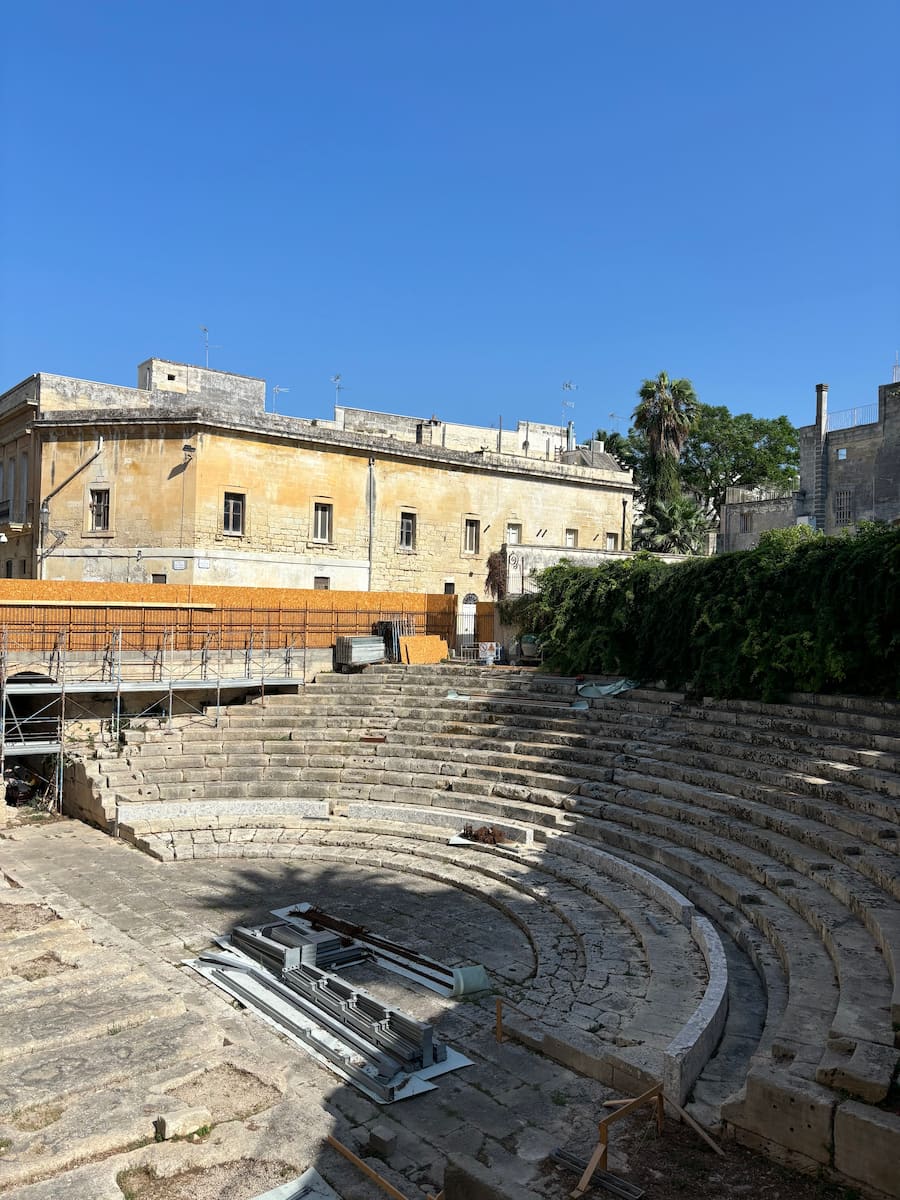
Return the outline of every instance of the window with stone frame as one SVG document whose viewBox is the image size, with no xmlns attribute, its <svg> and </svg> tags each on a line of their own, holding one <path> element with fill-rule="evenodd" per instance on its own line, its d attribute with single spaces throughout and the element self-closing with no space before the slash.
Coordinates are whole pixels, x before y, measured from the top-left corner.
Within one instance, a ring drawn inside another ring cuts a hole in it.
<svg viewBox="0 0 900 1200">
<path fill-rule="evenodd" d="M 399 523 L 399 546 L 401 550 L 412 551 L 416 549 L 416 542 L 417 522 L 416 513 L 411 511 L 401 511 Z"/>
<path fill-rule="evenodd" d="M 752 515 L 749 511 L 740 513 L 739 526 L 739 532 L 743 534 L 748 534 L 752 532 Z"/>
<path fill-rule="evenodd" d="M 226 491 L 224 495 L 223 520 L 223 534 L 234 536 L 243 536 L 246 525 L 246 493 Z"/>
<path fill-rule="evenodd" d="M 90 532 L 108 532 L 110 528 L 110 488 L 90 488 Z"/>
<path fill-rule="evenodd" d="M 465 554 L 478 554 L 480 551 L 480 520 L 473 518 L 465 518 L 464 530 L 463 549 Z"/>
<path fill-rule="evenodd" d="M 315 502 L 313 516 L 313 540 L 318 542 L 327 543 L 333 543 L 333 504 L 325 502 Z"/>
</svg>

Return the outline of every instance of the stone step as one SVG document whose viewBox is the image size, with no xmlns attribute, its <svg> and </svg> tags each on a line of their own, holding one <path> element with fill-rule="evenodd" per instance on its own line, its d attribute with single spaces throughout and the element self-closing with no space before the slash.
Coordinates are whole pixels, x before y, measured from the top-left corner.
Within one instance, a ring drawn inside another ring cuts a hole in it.
<svg viewBox="0 0 900 1200">
<path fill-rule="evenodd" d="M 37 1052 L 45 1052 L 111 1036 L 154 1019 L 183 1015 L 185 1004 L 178 996 L 160 990 L 158 984 L 146 976 L 132 977 L 125 986 L 111 989 L 106 981 L 99 987 L 59 998 L 57 1002 L 35 1008 L 21 1007 L 5 1014 L 0 1052 L 0 1064 L 18 1059 L 20 1072 L 27 1069 L 22 1060 Z"/>
<path fill-rule="evenodd" d="M 834 747 L 834 758 L 825 758 L 819 745 L 819 757 L 813 756 L 808 746 L 803 746 L 794 738 L 792 747 L 783 749 L 761 741 L 744 743 L 735 738 L 729 739 L 725 744 L 711 737 L 688 733 L 666 742 L 667 753 L 679 760 L 690 753 L 697 765 L 706 765 L 707 761 L 722 760 L 734 763 L 753 763 L 794 773 L 816 776 L 892 796 L 900 796 L 900 757 L 864 752 L 876 756 L 882 769 L 872 769 L 865 763 L 848 759 L 860 760 L 860 752 L 849 752 L 843 747 Z"/>
<path fill-rule="evenodd" d="M 719 880 L 736 875 L 727 892 L 720 892 L 752 919 L 758 920 L 765 906 L 776 911 L 792 910 L 803 923 L 795 933 L 799 953 L 815 951 L 823 963 L 817 973 L 818 984 L 824 987 L 827 975 L 824 964 L 830 954 L 839 979 L 839 990 L 830 1023 L 819 1041 L 819 1056 L 813 1065 L 818 1067 L 822 1049 L 828 1041 L 875 1044 L 885 1048 L 879 1065 L 880 1081 L 886 1090 L 897 1055 L 893 1048 L 892 1005 L 896 1008 L 898 993 L 892 985 L 883 958 L 867 929 L 823 887 L 809 879 L 790 873 L 778 862 L 727 838 L 710 836 L 696 837 L 677 823 L 609 805 L 597 825 L 604 840 L 609 838 L 610 824 L 614 821 L 620 830 L 631 829 L 650 844 L 665 846 L 664 854 L 686 862 L 709 877 L 702 881 L 715 892 Z M 793 996 L 795 982 L 808 991 L 802 972 L 810 969 L 805 961 L 800 975 L 787 971 Z M 872 1080 L 844 1080 L 847 1091 L 869 1088 Z M 792 948 L 790 940 L 782 936 L 778 948 L 783 957 Z M 578 834 L 585 835 L 592 825 L 577 822 Z M 794 1027 L 791 1040 L 805 1037 Z"/>
<path fill-rule="evenodd" d="M 778 715 L 811 723 L 835 724 L 842 723 L 849 729 L 856 725 L 871 731 L 884 730 L 893 736 L 900 723 L 900 704 L 892 701 L 858 697 L 797 695 L 782 704 L 774 705 L 755 700 L 731 699 L 712 703 L 728 712 L 756 715 L 770 715 L 775 711 Z"/>
<path fill-rule="evenodd" d="M 802 762 L 823 762 L 834 771 L 844 767 L 856 767 L 872 771 L 876 778 L 883 773 L 890 778 L 900 770 L 900 755 L 881 750 L 860 748 L 857 744 L 801 735 L 774 733 L 770 730 L 741 729 L 726 724 L 688 721 L 680 718 L 675 718 L 666 725 L 673 744 L 721 753 L 737 758 L 747 757 L 757 761 L 796 767 Z"/>
<path fill-rule="evenodd" d="M 793 715 L 781 712 L 773 705 L 756 713 L 730 710 L 723 705 L 710 709 L 684 709 L 670 718 L 671 728 L 678 729 L 685 725 L 695 729 L 705 722 L 718 726 L 733 726 L 740 737 L 745 737 L 750 731 L 767 734 L 774 739 L 779 737 L 804 738 L 826 745 L 844 745 L 858 749 L 880 750 L 893 754 L 900 752 L 900 738 L 895 734 L 866 729 L 864 720 L 857 731 L 852 721 L 846 719 L 842 725 L 823 717 L 821 724 L 814 721 L 815 713 L 798 711 Z M 887 724 L 888 729 L 897 728 Z"/>
<path fill-rule="evenodd" d="M 892 874 L 897 865 L 897 827 L 885 823 L 877 814 L 884 810 L 880 804 L 875 805 L 876 812 L 862 811 L 872 808 L 870 796 L 844 791 L 828 791 L 822 796 L 742 780 L 738 775 L 693 770 L 667 760 L 629 759 L 633 765 L 615 770 L 612 784 L 678 798 L 689 797 L 702 804 L 709 796 L 710 806 L 718 810 L 730 807 L 742 812 L 771 813 L 770 821 L 784 820 L 786 825 L 800 832 L 806 830 L 811 822 L 823 827 L 820 831 L 821 837 L 830 837 L 829 826 L 841 831 L 851 839 L 870 843 L 893 864 L 888 869 Z M 846 844 L 842 838 L 835 836 L 834 845 Z M 799 820 L 792 820 L 791 814 L 796 814 Z"/>
<path fill-rule="evenodd" d="M 702 887 L 753 924 L 773 947 L 784 970 L 788 991 L 787 1000 L 779 1025 L 776 1053 L 785 1064 L 811 1078 L 819 1061 L 838 1005 L 839 994 L 835 972 L 826 950 L 807 924 L 774 894 L 756 885 L 738 870 L 666 839 L 612 820 L 594 821 L 586 818 L 577 824 L 578 837 L 593 839 L 614 852 L 640 857 L 655 869 L 662 868 Z"/>
<path fill-rule="evenodd" d="M 307 818 L 327 820 L 330 814 L 330 802 L 326 799 L 290 799 L 274 798 L 267 801 L 223 799 L 200 799 L 183 802 L 160 800 L 127 800 L 119 805 L 120 828 L 125 825 L 133 827 L 134 823 L 143 821 L 158 822 L 163 820 L 188 818 L 197 827 L 203 827 L 211 818 L 220 819 L 225 816 L 240 816 L 246 821 L 251 817 L 266 819 L 282 814 Z"/>
<path fill-rule="evenodd" d="M 783 793 L 767 797 L 767 804 L 692 784 L 686 785 L 680 780 L 642 772 L 616 772 L 616 783 L 599 794 L 596 788 L 590 789 L 593 797 L 615 802 L 620 798 L 616 788 L 623 783 L 629 792 L 639 792 L 644 806 L 653 804 L 646 797 L 656 795 L 678 804 L 678 817 L 690 823 L 712 827 L 721 826 L 723 817 L 730 823 L 735 820 L 786 836 L 800 847 L 806 845 L 820 856 L 824 854 L 837 859 L 864 875 L 900 900 L 899 861 L 890 838 L 886 844 L 878 835 L 884 828 L 873 820 L 866 828 L 860 824 L 867 819 L 844 814 L 835 806 L 827 806 Z"/>
<path fill-rule="evenodd" d="M 751 851 L 769 855 L 787 868 L 778 881 L 781 886 L 797 889 L 802 882 L 788 873 L 794 871 L 826 889 L 841 908 L 832 912 L 832 920 L 840 923 L 846 910 L 863 923 L 885 960 L 893 986 L 889 1005 L 894 1021 L 900 1013 L 900 903 L 890 897 L 897 891 L 898 877 L 871 867 L 870 875 L 882 875 L 887 887 L 880 887 L 877 879 L 861 878 L 858 865 L 863 857 L 850 856 L 846 862 L 837 861 L 814 846 L 806 846 L 800 840 L 758 826 L 736 814 L 723 821 L 719 815 L 698 808 L 697 797 L 689 796 L 685 802 L 660 798 L 651 793 L 622 792 L 613 805 L 603 806 L 604 817 L 629 799 L 642 814 L 653 814 L 641 827 L 658 829 L 651 818 L 661 818 L 667 825 L 703 830 L 703 845 L 711 845 L 710 835 L 724 833 Z M 786 895 L 789 904 L 796 892 Z"/>
<path fill-rule="evenodd" d="M 14 1057 L 0 1062 L 0 1117 L 8 1117 L 17 1109 L 30 1109 L 89 1091 L 100 1091 L 119 1081 L 146 1077 L 159 1066 L 160 1045 L 164 1043 L 167 1063 L 174 1064 L 212 1050 L 223 1044 L 223 1034 L 209 1023 L 198 1021 L 196 1014 L 183 1013 L 167 1018 L 152 1018 L 119 1031 L 106 1049 L 100 1041 L 94 1043 L 95 1053 L 86 1053 L 86 1046 L 76 1039 L 75 1045 L 57 1045 L 32 1051 L 24 1062 Z"/>
</svg>

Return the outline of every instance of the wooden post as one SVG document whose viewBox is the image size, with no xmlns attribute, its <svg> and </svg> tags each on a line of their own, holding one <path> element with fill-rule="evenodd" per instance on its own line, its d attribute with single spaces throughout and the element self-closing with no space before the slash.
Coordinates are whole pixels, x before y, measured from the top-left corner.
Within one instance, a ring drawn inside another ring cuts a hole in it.
<svg viewBox="0 0 900 1200">
<path fill-rule="evenodd" d="M 394 1200 L 406 1200 L 405 1196 L 348 1148 L 331 1135 L 327 1135 L 326 1140 L 327 1144 L 336 1150 L 365 1175 L 375 1183 Z"/>
<path fill-rule="evenodd" d="M 495 1029 L 495 1034 L 497 1043 L 503 1043 L 502 1006 L 502 999 L 498 996 L 495 1001 L 496 1008 Z"/>
</svg>

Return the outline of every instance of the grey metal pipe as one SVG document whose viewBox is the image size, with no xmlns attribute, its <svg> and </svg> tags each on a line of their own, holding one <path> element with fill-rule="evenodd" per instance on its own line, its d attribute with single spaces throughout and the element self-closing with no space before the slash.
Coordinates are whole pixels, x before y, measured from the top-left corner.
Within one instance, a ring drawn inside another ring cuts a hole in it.
<svg viewBox="0 0 900 1200">
<path fill-rule="evenodd" d="M 45 507 L 49 505 L 49 501 L 63 489 L 102 453 L 104 445 L 104 440 L 101 434 L 98 439 L 98 447 L 96 451 L 41 500 L 38 516 L 39 535 L 37 559 L 38 579 L 43 578 L 43 566 L 46 555 L 44 551 L 45 523 L 44 517 Z M 47 516 L 49 521 L 49 509 L 47 509 Z"/>
<path fill-rule="evenodd" d="M 368 522 L 368 590 L 372 592 L 373 582 L 373 570 L 374 548 L 376 491 L 375 468 L 375 458 L 369 458 L 368 465 L 367 496 Z"/>
</svg>

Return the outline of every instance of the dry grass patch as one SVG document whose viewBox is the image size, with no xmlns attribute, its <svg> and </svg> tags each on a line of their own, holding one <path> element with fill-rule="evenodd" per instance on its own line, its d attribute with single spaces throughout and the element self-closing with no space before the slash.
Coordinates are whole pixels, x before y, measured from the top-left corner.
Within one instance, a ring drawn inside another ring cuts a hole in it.
<svg viewBox="0 0 900 1200">
<path fill-rule="evenodd" d="M 252 1160 L 246 1160 L 186 1171 L 167 1178 L 159 1176 L 151 1167 L 142 1167 L 120 1172 L 116 1181 L 125 1200 L 249 1200 L 284 1183 L 300 1174 L 300 1169 L 281 1161 L 269 1163 Z"/>
<path fill-rule="evenodd" d="M 38 929 L 51 922 L 59 919 L 56 913 L 46 906 L 37 904 L 7 905 L 0 905 L 0 933 L 26 932 Z"/>
<path fill-rule="evenodd" d="M 18 1111 L 11 1119 L 11 1124 L 20 1131 L 27 1132 L 34 1132 L 47 1127 L 59 1120 L 65 1110 L 65 1106 L 61 1104 L 45 1104 Z"/>
<path fill-rule="evenodd" d="M 190 1107 L 201 1107 L 209 1110 L 215 1123 L 241 1119 L 270 1107 L 281 1099 L 281 1092 L 276 1088 L 264 1082 L 255 1075 L 226 1063 L 210 1069 L 167 1092 Z"/>
<path fill-rule="evenodd" d="M 28 961 L 17 968 L 14 973 L 30 983 L 50 976 L 77 969 L 76 965 L 65 962 L 51 951 Z"/>
</svg>

